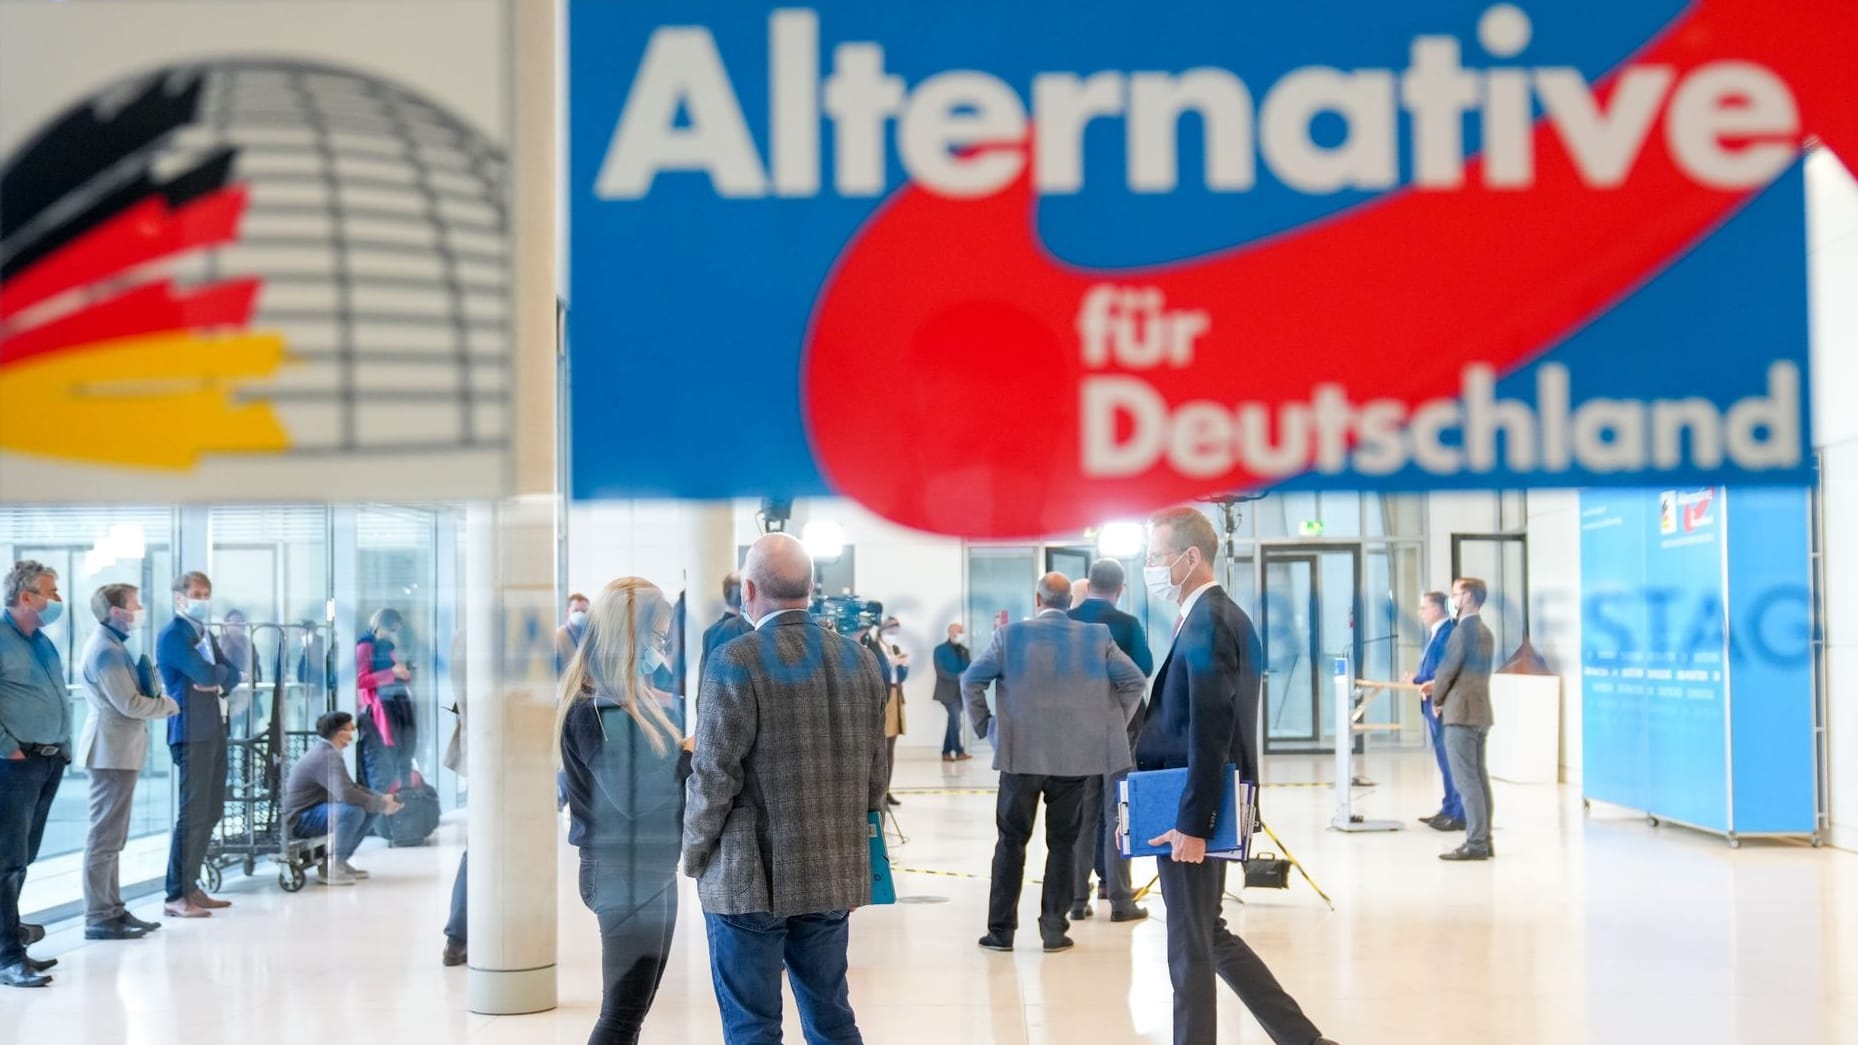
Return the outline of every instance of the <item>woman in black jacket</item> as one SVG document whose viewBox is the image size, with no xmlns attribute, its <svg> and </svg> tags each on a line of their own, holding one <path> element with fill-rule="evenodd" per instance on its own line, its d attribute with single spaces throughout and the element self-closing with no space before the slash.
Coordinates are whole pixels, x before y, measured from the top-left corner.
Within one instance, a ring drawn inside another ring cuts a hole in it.
<svg viewBox="0 0 1858 1045">
<path fill-rule="evenodd" d="M 671 697 L 650 687 L 651 677 L 665 662 L 672 607 L 659 587 L 630 576 L 610 583 L 593 602 L 586 634 L 564 676 L 558 723 L 560 751 L 571 821 L 569 841 L 580 849 L 579 889 L 584 903 L 596 914 L 601 932 L 604 985 L 602 1009 L 589 1041 L 593 1043 L 635 1043 L 665 969 L 677 913 L 676 872 L 681 841 L 683 805 L 681 739 L 667 712 Z"/>
</svg>

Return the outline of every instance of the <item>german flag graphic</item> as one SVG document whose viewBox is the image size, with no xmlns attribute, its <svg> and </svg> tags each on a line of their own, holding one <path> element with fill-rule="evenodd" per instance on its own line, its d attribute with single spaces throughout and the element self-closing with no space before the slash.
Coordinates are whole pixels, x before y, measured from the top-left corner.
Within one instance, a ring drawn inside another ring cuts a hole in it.
<svg viewBox="0 0 1858 1045">
<path fill-rule="evenodd" d="M 274 376 L 287 360 L 282 333 L 250 328 L 262 281 L 257 277 L 178 282 L 173 269 L 200 254 L 238 241 L 250 190 L 233 179 L 237 150 L 219 147 L 179 171 L 157 172 L 155 159 L 163 142 L 198 118 L 204 79 L 198 72 L 145 80 L 123 95 L 72 110 L 18 150 L 0 171 L 0 450 L 65 461 L 181 471 L 193 469 L 205 454 L 274 453 L 289 448 L 289 438 L 271 403 L 249 399 L 250 386 Z"/>
</svg>

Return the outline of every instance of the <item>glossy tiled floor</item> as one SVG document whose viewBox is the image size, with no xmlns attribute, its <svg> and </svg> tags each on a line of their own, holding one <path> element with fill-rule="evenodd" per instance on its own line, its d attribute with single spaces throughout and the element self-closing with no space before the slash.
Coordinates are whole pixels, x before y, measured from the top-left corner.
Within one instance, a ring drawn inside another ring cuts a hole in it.
<svg viewBox="0 0 1858 1045">
<path fill-rule="evenodd" d="M 1270 787 L 1263 804 L 1272 825 L 1338 903 L 1334 914 L 1301 882 L 1286 892 L 1249 892 L 1232 919 L 1329 1035 L 1348 1045 L 1858 1042 L 1858 854 L 1756 842 L 1733 852 L 1720 841 L 1611 810 L 1584 816 L 1577 795 L 1564 789 L 1498 785 L 1499 860 L 1487 865 L 1445 865 L 1433 858 L 1448 839 L 1418 825 L 1396 834 L 1346 836 L 1323 830 L 1333 805 L 1326 787 Z M 0 1041 L 47 1045 L 242 1042 L 540 1043 L 584 1041 L 597 997 L 597 948 L 591 919 L 574 898 L 571 851 L 563 849 L 560 1009 L 544 1016 L 491 1018 L 464 1013 L 464 974 L 437 961 L 459 826 L 447 824 L 440 845 L 418 850 L 365 850 L 356 860 L 376 875 L 360 888 L 281 894 L 267 874 L 227 888 L 237 906 L 207 921 L 172 924 L 143 942 L 87 943 L 68 925 L 37 950 L 62 959 L 53 988 L 0 993 Z M 991 794 L 992 775 L 978 759 L 957 768 L 926 760 L 899 767 L 904 867 L 968 877 L 903 873 L 899 891 L 927 901 L 861 912 L 854 917 L 852 995 L 867 1041 L 1020 1045 L 1167 1041 L 1169 1020 L 1162 917 L 1132 927 L 1097 918 L 1073 928 L 1078 948 L 1062 955 L 980 952 L 992 827 Z M 687 887 L 673 966 L 645 1032 L 647 1043 L 720 1042 L 695 898 Z M 1413 754 L 1369 758 L 1366 770 L 1382 784 L 1360 795 L 1359 811 L 1409 820 L 1435 800 L 1425 759 Z M 1267 1041 L 1229 994 L 1222 999 L 1223 1043 Z M 1280 757 L 1267 770 L 1276 782 L 1322 780 L 1326 762 Z"/>
</svg>

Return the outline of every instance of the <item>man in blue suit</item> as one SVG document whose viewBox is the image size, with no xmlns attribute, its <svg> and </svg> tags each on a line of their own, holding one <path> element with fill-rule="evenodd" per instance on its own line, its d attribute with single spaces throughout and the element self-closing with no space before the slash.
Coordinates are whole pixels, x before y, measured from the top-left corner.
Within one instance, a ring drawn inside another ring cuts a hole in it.
<svg viewBox="0 0 1858 1045">
<path fill-rule="evenodd" d="M 1089 876 L 1094 866 L 1105 895 L 1110 901 L 1112 922 L 1145 920 L 1148 911 L 1135 903 L 1127 861 L 1121 856 L 1114 829 L 1120 781 L 1127 775 L 1129 766 L 1088 783 L 1084 804 L 1084 828 L 1079 835 L 1075 860 L 1076 886 L 1070 918 L 1077 921 L 1092 916 Z M 1088 577 L 1087 597 L 1068 613 L 1072 619 L 1088 623 L 1102 623 L 1109 628 L 1115 645 L 1134 662 L 1145 678 L 1153 673 L 1153 659 L 1141 621 L 1116 607 L 1125 585 L 1125 570 L 1116 559 L 1103 558 L 1092 564 Z M 1127 730 L 1132 748 L 1140 733 L 1144 718 L 1144 706 L 1139 702 Z"/>
<path fill-rule="evenodd" d="M 175 616 L 157 638 L 157 661 L 164 692 L 180 706 L 180 713 L 169 719 L 168 741 L 179 784 L 179 811 L 171 842 L 164 911 L 168 917 L 197 918 L 210 916 L 212 910 L 231 906 L 230 902 L 207 896 L 197 882 L 212 836 L 223 810 L 228 770 L 224 700 L 242 678 L 206 627 L 211 617 L 212 584 L 205 574 L 195 571 L 183 574 L 173 585 Z"/>
<path fill-rule="evenodd" d="M 1418 819 L 1437 830 L 1448 832 L 1465 830 L 1466 825 L 1461 795 L 1455 786 L 1445 748 L 1444 731 L 1430 697 L 1422 699 L 1422 714 L 1443 782 L 1443 797 L 1439 812 Z M 1427 591 L 1421 598 L 1419 613 L 1421 621 L 1428 629 L 1428 637 L 1418 668 L 1406 681 L 1418 684 L 1432 682 L 1454 627 L 1454 622 L 1448 611 L 1446 595 L 1439 591 Z"/>
<path fill-rule="evenodd" d="M 1217 981 L 1228 983 L 1277 1045 L 1308 1045 L 1328 1042 L 1251 948 L 1227 927 L 1221 908 L 1228 862 L 1206 859 L 1206 842 L 1214 833 L 1221 810 L 1226 766 L 1235 765 L 1242 780 L 1258 781 L 1257 727 L 1259 714 L 1261 648 L 1250 618 L 1214 581 L 1213 564 L 1219 542 L 1210 522 L 1196 508 L 1181 506 L 1152 517 L 1145 582 L 1155 602 L 1177 601 L 1181 613 L 1169 652 L 1157 672 L 1146 722 L 1134 755 L 1137 771 L 1183 768 L 1188 772 L 1174 828 L 1148 841 L 1171 850 L 1156 859 L 1167 913 L 1168 961 L 1173 991 L 1173 1039 L 1176 1045 L 1213 1045 L 1217 1039 Z"/>
</svg>

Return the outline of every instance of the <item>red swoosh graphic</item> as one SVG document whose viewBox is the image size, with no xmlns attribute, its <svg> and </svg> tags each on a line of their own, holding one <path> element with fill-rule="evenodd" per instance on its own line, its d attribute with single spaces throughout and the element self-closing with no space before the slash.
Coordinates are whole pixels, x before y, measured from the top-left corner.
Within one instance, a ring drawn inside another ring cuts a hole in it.
<svg viewBox="0 0 1858 1045">
<path fill-rule="evenodd" d="M 262 284 L 256 279 L 241 279 L 210 284 L 181 293 L 167 280 L 136 287 L 124 293 L 13 334 L 0 341 L 0 365 L 20 362 L 37 356 L 145 333 L 246 326 Z"/>
<path fill-rule="evenodd" d="M 1081 476 L 1077 312 L 1088 288 L 1103 282 L 1160 287 L 1170 308 L 1204 309 L 1212 320 L 1189 368 L 1129 371 L 1114 363 L 1089 373 L 1137 373 L 1175 407 L 1188 400 L 1306 402 L 1315 384 L 1344 383 L 1357 403 L 1368 395 L 1414 401 L 1457 394 L 1464 364 L 1477 360 L 1507 371 L 1523 364 L 1638 287 L 1724 221 L 1755 193 L 1710 190 L 1674 166 L 1659 120 L 1624 185 L 1600 192 L 1585 187 L 1552 126 L 1536 126 L 1536 184 L 1526 191 L 1484 189 L 1480 162 L 1467 163 L 1465 188 L 1448 192 L 1403 191 L 1283 236 L 1184 263 L 1108 273 L 1087 272 L 1056 263 L 1037 241 L 1030 173 L 1008 190 L 979 200 L 949 200 L 911 186 L 893 196 L 848 246 L 816 305 L 802 378 L 806 409 L 819 462 L 833 487 L 894 521 L 919 529 L 976 537 L 1026 537 L 1065 531 L 1216 490 L 1258 488 L 1271 480 L 1239 469 L 1205 479 L 1182 476 L 1163 463 L 1136 477 L 1105 480 Z M 1759 62 L 1787 78 L 1805 125 L 1835 147 L 1858 146 L 1858 107 L 1850 106 L 1858 32 L 1853 0 L 1808 0 L 1781 11 L 1744 0 L 1715 0 L 1691 8 L 1632 61 L 1688 69 L 1728 57 Z"/>
</svg>

